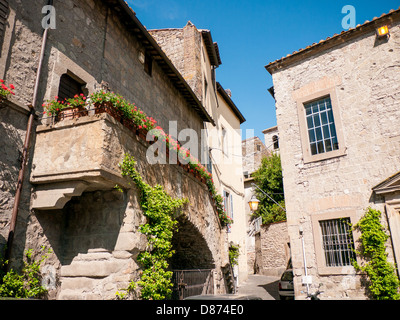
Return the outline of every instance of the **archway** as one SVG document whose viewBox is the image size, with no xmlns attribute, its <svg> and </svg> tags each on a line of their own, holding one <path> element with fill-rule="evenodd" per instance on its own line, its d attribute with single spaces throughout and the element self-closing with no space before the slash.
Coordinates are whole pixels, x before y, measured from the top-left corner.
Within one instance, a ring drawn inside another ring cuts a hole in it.
<svg viewBox="0 0 400 320">
<path fill-rule="evenodd" d="M 187 217 L 180 217 L 178 220 L 179 223 L 177 232 L 175 232 L 172 242 L 175 253 L 169 262 L 170 268 L 173 272 L 173 300 L 183 299 L 189 296 L 204 294 L 210 294 L 214 293 L 214 275 L 215 263 L 211 252 L 206 241 L 203 236 L 193 223 L 188 220 Z"/>
</svg>

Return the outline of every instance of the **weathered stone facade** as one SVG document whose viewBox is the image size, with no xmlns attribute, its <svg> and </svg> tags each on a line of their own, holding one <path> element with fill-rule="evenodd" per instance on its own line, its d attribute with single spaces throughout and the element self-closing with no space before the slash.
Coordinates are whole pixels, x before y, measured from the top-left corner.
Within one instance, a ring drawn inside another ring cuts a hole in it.
<svg viewBox="0 0 400 320">
<path fill-rule="evenodd" d="M 262 225 L 259 233 L 256 233 L 255 238 L 255 268 L 258 274 L 270 276 L 280 277 L 287 267 L 290 257 L 290 253 L 289 238 L 286 221 L 284 222 L 275 223 L 268 225 Z"/>
<path fill-rule="evenodd" d="M 53 127 L 45 126 L 38 126 L 31 182 L 39 185 L 32 197 L 32 207 L 36 210 L 31 214 L 27 234 L 26 246 L 38 250 L 43 245 L 54 250 L 50 262 L 46 262 L 45 269 L 53 272 L 50 278 L 59 280 L 62 287 L 56 287 L 51 294 L 59 299 L 113 299 L 117 290 L 127 287 L 129 281 L 137 278 L 140 268 L 135 260 L 140 251 L 146 248 L 147 238 L 137 230 L 145 221 L 139 206 L 138 194 L 135 188 L 128 185 L 126 180 L 120 177 L 118 165 L 126 152 L 134 155 L 141 173 L 145 181 L 152 185 L 161 184 L 173 197 L 187 197 L 190 203 L 179 220 L 180 225 L 174 241 L 177 253 L 171 261 L 170 269 L 215 269 L 218 275 L 216 283 L 219 292 L 224 292 L 225 288 L 220 266 L 224 266 L 229 262 L 220 254 L 220 250 L 227 252 L 227 234 L 222 230 L 206 186 L 198 181 L 177 165 L 148 165 L 146 158 L 147 144 L 140 141 L 138 137 L 108 115 L 104 114 L 99 116 L 90 116 L 74 120 L 66 120 Z M 50 204 L 57 198 L 57 191 L 75 187 L 76 182 L 83 186 L 62 209 L 49 209 Z M 117 183 L 125 188 L 124 194 L 112 189 Z M 47 193 L 51 203 L 45 204 Z M 62 139 L 72 135 L 74 139 Z M 45 209 L 35 209 L 40 206 Z"/>
<path fill-rule="evenodd" d="M 149 165 L 146 158 L 147 145 L 140 141 L 134 134 L 108 115 L 91 115 L 75 120 L 65 120 L 54 125 L 53 119 L 38 116 L 42 113 L 41 103 L 58 95 L 61 75 L 67 74 L 80 83 L 84 92 L 90 94 L 105 87 L 120 94 L 154 118 L 168 132 L 170 120 L 176 121 L 178 131 L 185 128 L 194 129 L 200 138 L 204 121 L 213 121 L 192 90 L 125 3 L 118 4 L 105 0 L 65 1 L 55 3 L 58 28 L 49 30 L 39 84 L 36 114 L 12 252 L 12 264 L 17 267 L 21 264 L 24 250 L 32 248 L 38 254 L 42 245 L 53 250 L 43 269 L 50 299 L 113 299 L 117 290 L 126 287 L 130 280 L 138 278 L 140 268 L 135 260 L 138 254 L 146 245 L 146 239 L 137 229 L 145 221 L 139 207 L 137 191 L 122 178 L 118 166 L 125 152 L 134 155 L 145 181 L 152 185 L 161 184 L 172 196 L 189 198 L 190 204 L 180 219 L 182 234 L 189 233 L 196 236 L 197 243 L 177 234 L 174 241 L 177 251 L 184 257 L 195 249 L 198 257 L 189 266 L 188 258 L 171 261 L 171 267 L 206 268 L 215 270 L 215 293 L 222 293 L 226 291 L 221 269 L 229 262 L 226 228 L 221 227 L 206 186 L 176 165 Z M 0 64 L 5 67 L 0 76 L 16 86 L 15 98 L 0 106 L 0 129 L 4 150 L 0 155 L 0 245 L 6 244 L 20 165 L 19 159 L 26 132 L 27 117 L 33 93 L 42 40 L 42 1 L 25 2 L 10 0 L 10 12 Z M 142 52 L 152 58 L 152 72 L 147 72 L 139 58 Z M 125 189 L 121 195 L 113 189 L 117 183 Z"/>
<path fill-rule="evenodd" d="M 225 207 L 229 216 L 234 220 L 229 233 L 229 241 L 240 247 L 238 265 L 234 270 L 238 283 L 243 282 L 247 279 L 246 226 L 245 205 L 241 155 L 242 155 L 240 125 L 246 120 L 232 100 L 232 94 L 224 89 L 220 83 L 216 81 L 216 70 L 222 64 L 217 43 L 213 41 L 210 30 L 199 29 L 189 21 L 186 26 L 180 29 L 162 29 L 149 31 L 186 80 L 215 122 L 205 124 L 205 133 L 207 141 L 204 155 L 207 155 L 208 167 L 213 175 L 213 179 L 217 189 L 224 197 Z"/>
<path fill-rule="evenodd" d="M 400 105 L 399 56 L 400 40 L 400 9 L 378 19 L 304 49 L 270 64 L 266 68 L 273 75 L 283 171 L 288 224 L 295 280 L 294 279 L 296 299 L 305 299 L 306 286 L 301 284 L 305 266 L 312 277 L 311 294 L 322 283 L 323 299 L 365 299 L 365 291 L 352 265 L 331 268 L 325 264 L 320 223 L 331 219 L 348 218 L 355 224 L 370 206 L 385 213 L 385 199 L 372 190 L 377 185 L 400 170 L 400 134 L 398 124 Z M 310 151 L 304 104 L 326 96 L 331 97 L 339 144 L 339 150 L 313 156 Z M 390 25 L 390 38 L 378 39 L 375 28 L 386 24 Z M 393 252 L 388 241 L 389 260 L 394 261 Z M 391 234 L 398 233 L 397 226 L 391 224 Z M 303 258 L 302 234 L 304 238 L 305 262 Z M 356 244 L 358 235 L 354 233 Z M 386 223 L 384 216 L 381 222 Z"/>
<path fill-rule="evenodd" d="M 251 183 L 254 183 L 254 178 L 250 175 L 258 170 L 261 164 L 262 158 L 270 155 L 269 151 L 261 140 L 257 137 L 253 137 L 242 141 L 243 167 L 244 189 L 245 197 L 244 199 L 245 203 L 246 225 L 247 230 L 246 241 L 247 255 L 248 273 L 253 274 L 258 272 L 256 266 L 256 241 L 255 237 L 254 226 L 252 223 L 252 213 L 248 204 L 254 195 L 254 188 Z"/>
</svg>

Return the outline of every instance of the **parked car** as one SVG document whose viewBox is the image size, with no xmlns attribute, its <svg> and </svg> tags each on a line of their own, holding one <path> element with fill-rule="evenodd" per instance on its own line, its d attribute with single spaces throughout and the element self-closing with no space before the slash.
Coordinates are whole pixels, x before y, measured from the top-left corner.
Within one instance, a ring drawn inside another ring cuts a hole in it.
<svg viewBox="0 0 400 320">
<path fill-rule="evenodd" d="M 293 275 L 293 270 L 291 269 L 287 269 L 282 275 L 280 280 L 278 283 L 278 287 L 280 300 L 293 299 L 294 297 Z"/>
</svg>

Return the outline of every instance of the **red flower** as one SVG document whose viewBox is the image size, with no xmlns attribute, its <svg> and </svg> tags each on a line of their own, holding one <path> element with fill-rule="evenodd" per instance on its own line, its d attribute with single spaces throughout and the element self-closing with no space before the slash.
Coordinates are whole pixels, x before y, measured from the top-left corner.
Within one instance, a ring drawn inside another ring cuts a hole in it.
<svg viewBox="0 0 400 320">
<path fill-rule="evenodd" d="M 10 87 L 13 91 L 15 88 L 13 84 L 10 84 Z"/>
</svg>

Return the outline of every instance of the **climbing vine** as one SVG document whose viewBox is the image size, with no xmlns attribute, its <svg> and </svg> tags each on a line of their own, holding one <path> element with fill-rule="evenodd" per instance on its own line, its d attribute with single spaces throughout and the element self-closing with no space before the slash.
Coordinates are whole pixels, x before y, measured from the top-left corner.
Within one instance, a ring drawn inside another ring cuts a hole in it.
<svg viewBox="0 0 400 320">
<path fill-rule="evenodd" d="M 229 259 L 232 266 L 238 265 L 238 262 L 240 246 L 239 245 L 235 245 L 231 243 L 230 247 L 229 248 Z"/>
<path fill-rule="evenodd" d="M 29 248 L 25 253 L 24 265 L 20 273 L 12 269 L 6 273 L 1 272 L 9 262 L 0 258 L 0 297 L 17 298 L 41 298 L 48 290 L 41 285 L 41 278 L 40 267 L 43 261 L 46 260 L 52 251 L 48 250 L 46 254 L 42 254 L 36 262 L 33 257 L 33 250 Z M 46 248 L 42 247 L 41 249 L 42 253 Z"/>
<path fill-rule="evenodd" d="M 354 267 L 359 271 L 364 272 L 368 278 L 366 285 L 369 292 L 372 298 L 378 300 L 399 300 L 400 298 L 399 290 L 400 282 L 396 275 L 394 266 L 387 261 L 387 254 L 385 249 L 385 245 L 389 237 L 381 223 L 381 212 L 373 209 L 369 208 L 364 216 L 364 217 L 353 227 L 361 232 L 360 242 L 361 242 L 360 250 L 355 252 L 364 258 L 366 262 L 363 266 L 359 265 L 355 260 L 353 263 Z"/>
<path fill-rule="evenodd" d="M 148 241 L 147 250 L 139 254 L 138 259 L 144 268 L 139 281 L 132 281 L 127 290 L 129 292 L 133 292 L 139 286 L 141 293 L 141 298 L 145 300 L 161 300 L 170 298 L 172 291 L 172 272 L 168 271 L 168 259 L 172 257 L 175 252 L 172 248 L 172 240 L 173 234 L 177 229 L 177 222 L 174 217 L 179 211 L 188 201 L 187 199 L 174 199 L 166 193 L 162 186 L 158 185 L 152 187 L 144 182 L 140 174 L 136 169 L 136 162 L 133 156 L 127 154 L 120 166 L 122 175 L 131 179 L 139 190 L 140 196 L 140 203 L 144 216 L 147 217 L 147 223 L 141 226 L 139 231 L 147 236 Z M 122 294 L 116 293 L 120 298 L 124 296 Z"/>
</svg>

